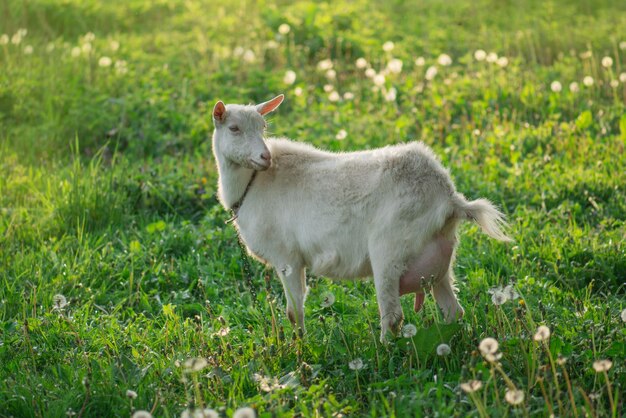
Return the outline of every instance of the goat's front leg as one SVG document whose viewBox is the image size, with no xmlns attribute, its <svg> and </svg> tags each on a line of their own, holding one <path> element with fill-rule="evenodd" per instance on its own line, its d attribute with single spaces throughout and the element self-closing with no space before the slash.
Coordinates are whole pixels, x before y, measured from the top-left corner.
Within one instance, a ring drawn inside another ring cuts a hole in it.
<svg viewBox="0 0 626 418">
<path fill-rule="evenodd" d="M 373 264 L 374 280 L 381 321 L 381 332 L 380 339 L 383 343 L 388 332 L 397 335 L 404 319 L 402 308 L 400 302 L 400 291 L 399 286 L 401 270 L 399 264 L 391 263 L 383 263 Z"/>
<path fill-rule="evenodd" d="M 286 312 L 290 321 L 295 327 L 300 328 L 303 333 L 305 329 L 304 322 L 304 301 L 307 293 L 305 270 L 301 264 L 297 263 L 287 263 L 276 266 L 276 270 L 280 278 L 283 285 L 287 304 Z"/>
</svg>

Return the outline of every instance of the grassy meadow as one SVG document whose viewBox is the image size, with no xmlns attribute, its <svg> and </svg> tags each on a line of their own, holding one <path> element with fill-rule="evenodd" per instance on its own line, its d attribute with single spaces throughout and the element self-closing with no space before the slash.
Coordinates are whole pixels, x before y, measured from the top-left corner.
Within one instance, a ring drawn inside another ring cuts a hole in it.
<svg viewBox="0 0 626 418">
<path fill-rule="evenodd" d="M 513 416 L 618 417 L 626 415 L 626 2 L 603 0 L 297 1 L 135 0 L 7 0 L 0 2 L 0 417 L 233 417 L 414 417 L 498 417 Z M 374 283 L 332 280 L 309 276 L 305 336 L 298 338 L 285 316 L 282 284 L 272 271 L 254 261 L 247 279 L 235 231 L 215 196 L 217 175 L 211 151 L 211 109 L 217 100 L 233 103 L 262 102 L 283 92 L 287 99 L 270 120 L 270 132 L 336 151 L 362 150 L 416 139 L 426 142 L 449 168 L 459 190 L 469 198 L 488 197 L 508 215 L 512 245 L 493 241 L 471 224 L 463 225 L 455 269 L 465 318 L 447 326 L 430 295 L 421 313 L 412 312 L 412 296 L 403 297 L 406 325 L 401 336 L 381 346 Z"/>
</svg>

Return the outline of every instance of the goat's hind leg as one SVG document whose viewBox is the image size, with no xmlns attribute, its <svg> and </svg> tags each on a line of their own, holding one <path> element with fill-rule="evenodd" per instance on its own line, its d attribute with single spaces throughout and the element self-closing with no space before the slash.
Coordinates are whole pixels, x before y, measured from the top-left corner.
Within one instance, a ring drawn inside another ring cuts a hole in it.
<svg viewBox="0 0 626 418">
<path fill-rule="evenodd" d="M 300 328 L 303 333 L 305 329 L 304 322 L 304 303 L 307 290 L 306 285 L 305 268 L 300 264 L 292 263 L 294 264 L 285 264 L 276 266 L 276 270 L 282 282 L 285 294 L 287 305 L 286 312 L 290 321 L 295 327 Z"/>
<path fill-rule="evenodd" d="M 457 299 L 455 290 L 453 286 L 454 278 L 450 265 L 450 269 L 439 281 L 433 285 L 433 295 L 436 301 L 443 313 L 446 322 L 450 323 L 457 319 L 461 318 L 464 314 L 464 310 Z"/>
</svg>

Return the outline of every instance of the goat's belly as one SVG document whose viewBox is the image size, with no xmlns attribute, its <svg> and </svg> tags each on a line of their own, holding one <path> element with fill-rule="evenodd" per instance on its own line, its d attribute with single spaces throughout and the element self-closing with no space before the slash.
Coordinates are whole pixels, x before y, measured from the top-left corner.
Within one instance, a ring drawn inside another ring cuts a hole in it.
<svg viewBox="0 0 626 418">
<path fill-rule="evenodd" d="M 354 279 L 372 276 L 371 264 L 368 255 L 356 256 L 353 254 L 343 254 L 333 250 L 327 250 L 311 256 L 307 266 L 312 274 L 325 276 L 330 278 L 339 279 Z"/>
</svg>

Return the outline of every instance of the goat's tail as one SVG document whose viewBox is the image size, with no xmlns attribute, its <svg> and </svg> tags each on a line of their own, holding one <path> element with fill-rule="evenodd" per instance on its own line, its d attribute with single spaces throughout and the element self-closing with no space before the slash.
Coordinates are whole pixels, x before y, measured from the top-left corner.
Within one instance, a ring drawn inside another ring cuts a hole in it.
<svg viewBox="0 0 626 418">
<path fill-rule="evenodd" d="M 502 229 L 508 226 L 505 219 L 505 215 L 501 212 L 487 199 L 479 199 L 472 201 L 467 201 L 462 195 L 457 194 L 454 200 L 454 204 L 455 208 L 454 215 L 457 219 L 474 221 L 480 226 L 484 233 L 495 239 L 502 241 L 509 242 L 514 241 L 504 233 Z"/>
</svg>

